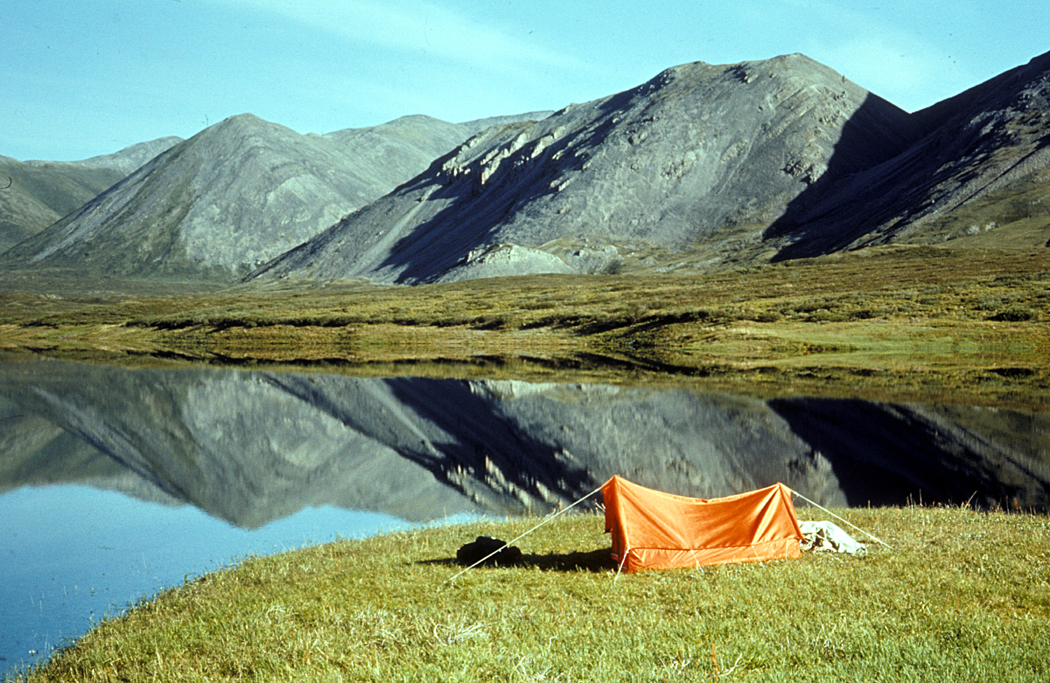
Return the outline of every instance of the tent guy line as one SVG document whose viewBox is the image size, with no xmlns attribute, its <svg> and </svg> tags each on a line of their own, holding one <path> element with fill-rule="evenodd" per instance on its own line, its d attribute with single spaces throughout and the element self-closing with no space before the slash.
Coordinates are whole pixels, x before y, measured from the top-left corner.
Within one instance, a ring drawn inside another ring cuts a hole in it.
<svg viewBox="0 0 1050 683">
<path fill-rule="evenodd" d="M 600 486 L 563 509 L 549 515 L 538 524 L 507 543 L 505 547 L 510 546 L 517 541 L 523 538 L 584 501 L 602 490 Z M 464 573 L 485 561 L 503 550 L 502 546 L 462 570 L 444 582 L 446 584 L 453 581 Z"/>
<path fill-rule="evenodd" d="M 789 488 L 792 494 L 798 497 L 817 508 L 847 524 L 851 527 L 863 533 L 888 548 L 893 549 L 893 547 L 866 531 L 846 520 L 840 516 L 823 507 L 796 491 Z"/>
</svg>

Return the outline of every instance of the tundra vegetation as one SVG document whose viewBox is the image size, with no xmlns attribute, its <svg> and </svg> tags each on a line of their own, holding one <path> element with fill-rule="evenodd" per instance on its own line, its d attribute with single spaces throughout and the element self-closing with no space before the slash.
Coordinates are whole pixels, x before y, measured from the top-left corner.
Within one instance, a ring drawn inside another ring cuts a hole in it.
<svg viewBox="0 0 1050 683">
<path fill-rule="evenodd" d="M 192 578 L 104 622 L 26 676 L 28 681 L 492 681 L 738 680 L 743 681 L 1041 681 L 1050 675 L 1050 522 L 1044 517 L 1002 511 L 979 512 L 964 507 L 907 507 L 838 511 L 893 548 L 871 542 L 865 556 L 803 554 L 801 559 L 622 575 L 617 578 L 600 515 L 564 515 L 520 540 L 524 561 L 517 566 L 473 569 L 448 582 L 461 569 L 452 562 L 459 545 L 485 533 L 512 540 L 536 525 L 534 518 L 399 532 L 361 541 L 341 541 L 267 557 L 250 557 L 224 570 Z M 802 508 L 800 517 L 826 518 L 823 512 Z"/>
<path fill-rule="evenodd" d="M 687 382 L 754 395 L 811 394 L 979 403 L 1044 408 L 1050 395 L 1050 253 L 1046 250 L 988 250 L 896 245 L 718 273 L 666 275 L 637 268 L 615 275 L 531 275 L 408 287 L 372 285 L 362 281 L 254 284 L 209 291 L 145 283 L 67 282 L 65 295 L 34 293 L 33 278 L 8 282 L 9 292 L 0 293 L 0 349 L 119 364 L 206 363 L 318 368 L 358 375 L 482 376 L 552 381 Z M 41 273 L 41 291 L 63 291 L 47 273 Z"/>
</svg>

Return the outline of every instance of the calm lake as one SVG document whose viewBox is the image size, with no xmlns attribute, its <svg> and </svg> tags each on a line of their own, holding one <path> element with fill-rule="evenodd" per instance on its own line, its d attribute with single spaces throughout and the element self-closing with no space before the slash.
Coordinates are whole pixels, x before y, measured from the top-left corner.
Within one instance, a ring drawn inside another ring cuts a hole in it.
<svg viewBox="0 0 1050 683">
<path fill-rule="evenodd" d="M 797 397 L 768 400 L 700 391 L 688 385 L 666 388 L 413 378 L 374 378 L 207 368 L 135 370 L 19 356 L 0 359 L 0 608 L 0 673 L 36 660 L 147 595 L 251 554 L 267 554 L 342 537 L 359 537 L 408 526 L 461 520 L 480 515 L 540 514 L 577 499 L 617 473 L 644 485 L 685 495 L 715 497 L 782 482 L 822 505 L 847 506 L 942 502 L 1046 511 L 1050 505 L 1050 415 L 985 407 L 894 403 Z"/>
</svg>

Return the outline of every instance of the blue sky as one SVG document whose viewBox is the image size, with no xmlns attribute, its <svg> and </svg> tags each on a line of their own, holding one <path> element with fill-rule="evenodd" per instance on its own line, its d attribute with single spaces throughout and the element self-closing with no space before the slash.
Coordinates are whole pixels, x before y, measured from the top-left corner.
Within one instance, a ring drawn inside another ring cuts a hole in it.
<svg viewBox="0 0 1050 683">
<path fill-rule="evenodd" d="M 452 121 L 560 107 L 625 90 L 676 64 L 700 60 L 721 65 L 800 51 L 909 111 L 926 107 L 1050 50 L 1050 4 L 996 0 L 913 1 L 765 0 L 647 2 L 514 0 L 429 2 L 414 0 L 13 0 L 4 6 L 0 40 L 0 155 L 22 159 L 78 159 L 112 152 L 134 143 L 167 135 L 188 137 L 230 115 L 248 112 L 303 133 L 373 125 L 416 112 Z"/>
</svg>

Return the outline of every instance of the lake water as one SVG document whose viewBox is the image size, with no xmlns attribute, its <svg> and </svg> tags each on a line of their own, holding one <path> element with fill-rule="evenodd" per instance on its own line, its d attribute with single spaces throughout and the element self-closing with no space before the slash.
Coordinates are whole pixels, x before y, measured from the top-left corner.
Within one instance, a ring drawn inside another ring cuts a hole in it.
<svg viewBox="0 0 1050 683">
<path fill-rule="evenodd" d="M 0 606 L 0 672 L 35 660 L 145 596 L 251 554 L 266 554 L 341 537 L 360 537 L 402 527 L 487 515 L 542 513 L 580 498 L 614 474 L 681 495 L 716 497 L 781 482 L 823 505 L 898 504 L 922 500 L 1041 510 L 1050 506 L 1050 419 L 1045 413 L 944 405 L 939 406 L 805 398 L 767 400 L 698 391 L 695 387 L 651 388 L 395 377 L 386 379 L 206 368 L 137 370 L 19 357 L 0 361 Z"/>
<path fill-rule="evenodd" d="M 78 637 L 102 618 L 119 614 L 127 606 L 166 587 L 174 586 L 193 576 L 225 566 L 247 556 L 280 552 L 341 537 L 355 538 L 411 526 L 407 522 L 388 515 L 326 507 L 306 509 L 257 529 L 242 529 L 208 515 L 191 505 L 175 506 L 145 502 L 118 492 L 96 489 L 89 486 L 61 485 L 41 487 L 25 487 L 0 495 L 0 519 L 4 520 L 0 554 L 4 559 L 0 589 L 0 672 L 9 671 L 49 655 L 55 647 Z"/>
</svg>

